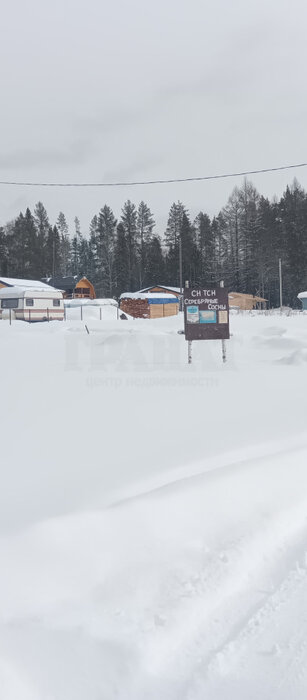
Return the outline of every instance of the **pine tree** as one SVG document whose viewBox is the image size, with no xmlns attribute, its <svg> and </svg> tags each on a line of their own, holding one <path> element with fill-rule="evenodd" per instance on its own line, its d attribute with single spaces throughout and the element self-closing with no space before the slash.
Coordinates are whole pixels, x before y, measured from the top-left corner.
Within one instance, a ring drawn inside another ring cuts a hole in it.
<svg viewBox="0 0 307 700">
<path fill-rule="evenodd" d="M 14 262 L 15 273 L 17 277 L 32 279 L 39 278 L 40 271 L 37 266 L 38 252 L 38 239 L 35 222 L 32 213 L 28 207 L 24 216 L 21 212 L 14 223 L 11 239 L 11 243 L 10 256 Z"/>
<path fill-rule="evenodd" d="M 214 285 L 223 280 L 225 285 L 230 288 L 232 287 L 229 277 L 229 272 L 227 272 L 227 265 L 228 247 L 225 232 L 225 223 L 221 212 L 218 216 L 213 218 L 211 223 L 212 235 L 214 242 L 214 251 L 213 266 L 211 279 Z"/>
<path fill-rule="evenodd" d="M 46 270 L 46 250 L 47 238 L 50 225 L 47 212 L 42 202 L 40 200 L 36 205 L 34 209 L 34 220 L 36 228 L 37 234 L 36 259 L 34 263 L 36 270 L 36 276 L 39 278 L 45 274 Z"/>
<path fill-rule="evenodd" d="M 71 254 L 70 267 L 71 273 L 73 276 L 77 275 L 78 277 L 79 273 L 80 266 L 79 247 L 79 242 L 77 238 L 77 236 L 74 236 L 71 243 Z"/>
<path fill-rule="evenodd" d="M 60 248 L 59 252 L 60 262 L 60 273 L 63 277 L 67 275 L 71 265 L 71 242 L 69 236 L 61 234 L 60 237 Z"/>
<path fill-rule="evenodd" d="M 165 243 L 168 248 L 174 248 L 178 247 L 181 230 L 183 214 L 187 212 L 183 204 L 179 200 L 178 203 L 173 203 L 170 209 L 165 236 Z"/>
<path fill-rule="evenodd" d="M 129 200 L 127 200 L 124 205 L 122 210 L 121 221 L 125 235 L 128 249 L 127 261 L 128 275 L 128 286 L 130 291 L 135 291 L 138 286 L 137 243 L 137 211 L 135 205 Z"/>
<path fill-rule="evenodd" d="M 165 276 L 165 260 L 163 254 L 161 240 L 158 236 L 153 236 L 149 242 L 148 241 L 145 247 L 144 260 L 144 276 L 143 283 L 144 287 L 150 286 L 154 284 L 163 284 Z"/>
<path fill-rule="evenodd" d="M 254 272 L 253 255 L 254 241 L 257 241 L 259 228 L 258 213 L 259 195 L 256 189 L 252 183 L 245 179 L 243 185 L 238 192 L 240 211 L 240 235 L 242 263 L 241 268 L 241 275 L 243 287 L 246 291 L 250 290 L 255 294 Z"/>
<path fill-rule="evenodd" d="M 153 231 L 155 224 L 153 216 L 150 209 L 144 201 L 141 201 L 138 208 L 137 217 L 137 232 L 136 234 L 137 238 L 138 252 L 139 274 L 139 287 L 142 288 L 144 284 L 145 266 L 145 258 L 148 258 L 148 251 L 146 251 L 153 237 Z"/>
<path fill-rule="evenodd" d="M 82 236 L 79 218 L 75 217 L 74 221 L 75 229 L 75 234 L 70 244 L 70 263 L 69 267 L 70 271 L 73 276 L 80 276 L 80 255 Z"/>
<path fill-rule="evenodd" d="M 48 233 L 49 227 L 50 226 L 47 212 L 42 202 L 40 201 L 35 205 L 34 212 L 34 219 L 36 226 L 38 235 L 42 237 L 46 238 Z"/>
<path fill-rule="evenodd" d="M 195 241 L 195 230 L 186 211 L 184 212 L 182 218 L 181 231 L 182 253 L 183 286 L 185 281 L 189 281 L 191 285 L 194 285 L 197 278 L 198 258 L 198 253 Z"/>
<path fill-rule="evenodd" d="M 66 218 L 63 212 L 59 212 L 59 214 L 56 222 L 57 230 L 58 230 L 60 235 L 65 236 L 67 236 L 69 232 L 68 224 L 67 223 Z"/>
<path fill-rule="evenodd" d="M 106 205 L 100 210 L 96 226 L 96 253 L 98 280 L 99 288 L 103 296 L 113 297 L 114 289 L 114 257 L 117 221 L 110 207 Z"/>
<path fill-rule="evenodd" d="M 179 200 L 178 203 L 173 203 L 170 209 L 165 236 L 165 244 L 167 248 L 166 263 L 166 272 L 168 279 L 167 284 L 171 284 L 173 286 L 179 286 L 180 282 L 180 246 L 183 216 L 187 212 L 184 206 Z"/>
<path fill-rule="evenodd" d="M 81 227 L 79 218 L 76 216 L 74 219 L 75 231 L 75 235 L 77 236 L 81 236 Z"/>
<path fill-rule="evenodd" d="M 129 254 L 129 244 L 127 235 L 123 223 L 120 222 L 117 227 L 117 233 L 114 252 L 114 269 L 115 291 L 116 296 L 119 297 L 121 293 L 131 291 L 130 284 L 129 269 L 128 271 L 127 262 Z"/>
<path fill-rule="evenodd" d="M 241 208 L 240 210 L 239 192 L 238 188 L 235 188 L 228 200 L 227 204 L 220 213 L 219 218 L 219 222 L 220 226 L 223 231 L 223 237 L 227 242 L 227 259 L 224 263 L 224 269 L 226 272 L 228 285 L 235 291 L 244 291 L 242 279 L 242 250 L 241 241 L 240 218 Z"/>
<path fill-rule="evenodd" d="M 252 242 L 252 261 L 253 273 L 252 288 L 256 294 L 264 298 L 268 299 L 269 305 L 278 305 L 279 301 L 278 264 L 278 259 L 280 255 L 280 227 L 278 222 L 276 205 L 270 203 L 268 199 L 260 196 L 258 207 L 258 224 L 255 235 Z"/>
<path fill-rule="evenodd" d="M 88 243 L 89 267 L 86 275 L 91 281 L 97 289 L 99 295 L 101 295 L 102 291 L 100 287 L 99 265 L 98 254 L 98 218 L 96 214 L 92 220 L 90 224 L 89 238 Z M 75 218 L 76 234 L 78 240 L 81 240 L 81 236 L 82 236 L 80 228 L 79 220 Z"/>
<path fill-rule="evenodd" d="M 5 231 L 3 227 L 0 227 L 0 274 L 4 276 L 7 276 L 8 266 L 8 258 L 7 243 Z"/>
<path fill-rule="evenodd" d="M 199 284 L 202 285 L 210 284 L 214 279 L 215 251 L 215 238 L 214 233 L 209 216 L 201 211 L 197 216 L 194 222 L 194 226 L 196 237 L 196 243 L 198 251 L 197 278 Z"/>
<path fill-rule="evenodd" d="M 165 242 L 168 249 L 166 260 L 166 272 L 172 286 L 180 286 L 180 267 L 182 267 L 182 285 L 187 280 L 194 284 L 197 277 L 197 260 L 198 254 L 195 239 L 195 231 L 190 221 L 188 213 L 183 204 L 179 202 L 173 204 L 170 209 L 165 237 Z"/>
<path fill-rule="evenodd" d="M 61 241 L 59 232 L 57 226 L 52 227 L 50 225 L 47 238 L 46 251 L 47 272 L 47 276 L 52 277 L 61 276 Z"/>
<path fill-rule="evenodd" d="M 71 245 L 69 235 L 69 230 L 66 218 L 63 212 L 60 212 L 57 219 L 56 226 L 60 237 L 59 260 L 59 273 L 64 276 L 67 276 L 70 265 Z"/>
<path fill-rule="evenodd" d="M 295 179 L 291 187 L 287 187 L 285 192 L 279 203 L 279 214 L 282 234 L 281 245 L 281 255 L 283 266 L 283 278 L 285 290 L 284 297 L 284 303 L 295 307 L 299 305 L 297 298 L 298 289 L 306 288 L 307 284 L 307 242 L 306 235 L 307 213 L 307 202 L 306 193 Z"/>
</svg>

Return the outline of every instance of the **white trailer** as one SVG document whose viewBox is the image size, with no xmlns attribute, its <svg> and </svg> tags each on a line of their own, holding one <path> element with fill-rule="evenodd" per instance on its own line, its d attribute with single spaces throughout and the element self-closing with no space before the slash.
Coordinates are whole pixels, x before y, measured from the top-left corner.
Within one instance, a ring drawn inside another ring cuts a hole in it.
<svg viewBox="0 0 307 700">
<path fill-rule="evenodd" d="M 29 322 L 41 321 L 64 320 L 64 305 L 62 292 L 51 287 L 34 288 L 13 286 L 0 289 L 0 319 L 10 319 L 23 320 Z"/>
</svg>

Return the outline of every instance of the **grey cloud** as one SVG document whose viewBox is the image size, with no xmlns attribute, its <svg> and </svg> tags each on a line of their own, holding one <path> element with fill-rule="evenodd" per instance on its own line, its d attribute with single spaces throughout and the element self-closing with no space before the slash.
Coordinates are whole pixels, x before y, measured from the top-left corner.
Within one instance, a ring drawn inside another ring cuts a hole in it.
<svg viewBox="0 0 307 700">
<path fill-rule="evenodd" d="M 151 116 L 155 104 L 153 100 L 144 100 L 129 109 L 120 105 L 109 108 L 102 112 L 80 118 L 75 121 L 75 128 L 79 129 L 81 132 L 88 131 L 92 134 L 107 135 L 134 127 L 144 123 L 145 120 Z"/>
<path fill-rule="evenodd" d="M 149 171 L 154 167 L 158 166 L 162 164 L 161 158 L 156 157 L 152 156 L 151 158 L 141 158 L 137 159 L 132 163 L 127 166 L 119 168 L 111 169 L 104 172 L 104 181 L 115 182 L 113 181 L 133 180 L 134 178 L 139 179 L 141 173 L 145 173 Z"/>
<path fill-rule="evenodd" d="M 93 143 L 89 140 L 80 140 L 73 141 L 68 147 L 61 148 L 57 147 L 48 149 L 39 147 L 15 150 L 1 155 L 0 160 L 0 169 L 5 170 L 17 168 L 34 168 L 38 166 L 81 165 L 87 162 L 94 153 Z"/>
<path fill-rule="evenodd" d="M 192 76 L 190 80 L 176 81 L 169 85 L 164 85 L 158 93 L 159 97 L 170 101 L 177 98 L 183 97 L 199 98 L 205 96 L 209 98 L 223 93 L 223 97 L 228 93 L 234 94 L 242 92 L 246 86 L 257 79 L 257 75 L 261 76 L 255 56 L 260 56 L 266 49 L 274 30 L 273 20 L 259 21 L 246 27 L 244 32 L 235 29 L 217 51 L 212 50 L 212 59 L 206 66 L 199 66 L 199 76 Z"/>
</svg>

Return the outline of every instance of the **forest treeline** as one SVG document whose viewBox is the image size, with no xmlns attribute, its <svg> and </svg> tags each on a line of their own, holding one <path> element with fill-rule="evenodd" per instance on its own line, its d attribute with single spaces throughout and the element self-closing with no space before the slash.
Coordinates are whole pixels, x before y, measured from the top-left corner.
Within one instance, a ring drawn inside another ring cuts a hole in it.
<svg viewBox="0 0 307 700">
<path fill-rule="evenodd" d="M 179 247 L 181 242 L 183 278 L 196 285 L 213 285 L 222 279 L 229 290 L 255 294 L 267 298 L 270 306 L 278 306 L 279 299 L 278 260 L 282 259 L 284 303 L 293 307 L 298 306 L 297 293 L 307 289 L 307 194 L 297 181 L 287 187 L 282 197 L 272 201 L 260 195 L 252 183 L 245 179 L 243 186 L 234 189 L 226 205 L 217 216 L 211 218 L 201 210 L 193 221 L 183 203 L 175 202 L 170 208 L 166 230 L 157 232 L 154 217 L 144 200 L 137 205 L 127 199 L 118 219 L 106 203 L 92 219 L 88 231 L 81 231 L 79 219 L 75 218 L 73 232 L 69 231 L 64 213 L 60 212 L 56 222 L 52 223 L 43 204 L 39 201 L 33 211 L 28 208 L 14 220 L 0 227 L 0 275 L 33 279 L 59 275 L 85 275 L 94 283 L 98 297 L 116 297 L 124 291 L 134 291 L 156 283 L 179 287 Z"/>
</svg>

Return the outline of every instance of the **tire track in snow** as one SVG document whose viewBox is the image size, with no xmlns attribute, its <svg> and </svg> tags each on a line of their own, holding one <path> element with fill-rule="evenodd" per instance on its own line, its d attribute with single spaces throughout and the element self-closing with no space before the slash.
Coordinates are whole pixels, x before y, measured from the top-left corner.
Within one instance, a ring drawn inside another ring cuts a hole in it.
<svg viewBox="0 0 307 700">
<path fill-rule="evenodd" d="M 305 598 L 305 611 L 307 602 L 306 529 L 300 538 L 300 551 L 295 543 L 292 553 L 292 567 L 275 586 L 272 592 L 267 592 L 262 601 L 246 614 L 229 633 L 228 638 L 209 656 L 205 659 L 201 671 L 197 672 L 187 697 L 196 700 L 201 700 L 204 689 L 208 685 L 211 691 L 205 694 L 208 700 L 216 698 L 215 693 L 220 692 L 230 681 L 250 687 L 248 698 L 258 698 L 260 692 L 263 699 L 279 698 L 285 700 L 291 697 L 306 699 L 307 649 L 307 614 L 304 620 L 304 624 L 297 629 L 294 622 L 290 640 L 288 636 L 288 623 L 289 615 L 286 609 L 290 607 L 290 618 L 293 618 L 292 603 L 297 608 L 297 600 L 300 600 L 302 591 Z M 263 694 L 263 678 L 267 675 L 268 694 Z M 286 619 L 286 631 L 281 633 L 282 622 Z M 297 560 L 298 554 L 303 562 L 303 569 Z"/>
<path fill-rule="evenodd" d="M 167 599 L 160 608 L 161 619 L 167 619 L 167 611 L 175 604 L 175 623 L 162 629 L 147 649 L 148 665 L 155 669 L 155 674 L 164 680 L 172 668 L 181 668 L 181 681 L 190 692 L 199 674 L 205 684 L 224 675 L 227 667 L 236 669 L 234 649 L 248 643 L 248 639 L 262 629 L 269 611 L 276 609 L 280 589 L 283 590 L 283 581 L 289 578 L 289 558 L 293 566 L 306 547 L 306 523 L 307 501 L 296 512 L 283 514 L 274 525 L 274 534 L 271 538 L 265 529 L 228 542 L 224 539 L 222 551 L 208 562 L 195 585 L 195 577 L 190 580 L 190 594 L 186 596 L 185 591 L 189 589 L 189 580 L 182 582 L 182 595 L 180 595 L 180 585 L 173 591 L 174 601 Z M 273 579 L 274 583 L 273 591 L 267 589 Z M 293 520 L 292 532 L 288 524 Z M 279 541 L 275 536 L 279 532 Z"/>
</svg>

